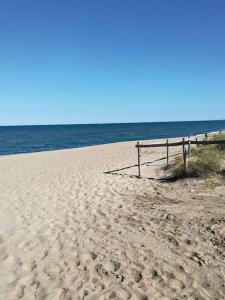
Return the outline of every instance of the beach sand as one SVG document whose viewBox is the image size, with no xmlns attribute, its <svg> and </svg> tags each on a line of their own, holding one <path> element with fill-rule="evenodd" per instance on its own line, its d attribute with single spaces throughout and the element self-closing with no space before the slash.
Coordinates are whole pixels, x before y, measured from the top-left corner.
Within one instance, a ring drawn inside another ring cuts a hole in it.
<svg viewBox="0 0 225 300">
<path fill-rule="evenodd" d="M 161 180 L 167 173 L 162 169 L 166 160 L 157 160 L 165 156 L 165 149 L 150 149 L 143 151 L 142 162 L 146 163 L 142 168 L 143 179 L 137 178 L 137 152 L 134 141 L 112 144 L 67 150 L 7 156 L 0 157 L 0 299 L 124 299 L 199 299 L 225 299 L 225 191 L 223 187 L 217 187 L 213 190 L 206 187 L 203 181 L 191 180 L 171 181 Z M 174 148 L 172 154 L 182 151 Z"/>
</svg>

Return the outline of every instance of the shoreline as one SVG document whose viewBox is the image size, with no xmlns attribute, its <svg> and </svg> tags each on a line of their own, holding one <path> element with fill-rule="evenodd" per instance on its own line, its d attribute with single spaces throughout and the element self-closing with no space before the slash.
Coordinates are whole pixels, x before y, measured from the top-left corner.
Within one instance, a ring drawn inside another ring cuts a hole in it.
<svg viewBox="0 0 225 300">
<path fill-rule="evenodd" d="M 118 144 L 127 143 L 136 143 L 137 141 L 142 142 L 147 142 L 145 141 L 152 142 L 160 142 L 168 139 L 171 140 L 176 140 L 184 138 L 188 138 L 188 136 L 182 136 L 178 137 L 171 137 L 152 139 L 135 140 L 123 141 L 108 143 L 99 144 L 93 145 L 76 147 L 68 148 L 57 149 L 49 150 L 38 151 L 28 152 L 15 153 L 9 154 L 0 154 L 0 158 L 3 157 L 20 156 L 32 154 L 47 153 L 55 152 L 68 151 L 78 149 L 86 149 L 108 145 Z M 225 132 L 225 130 L 218 130 L 220 131 L 215 131 L 207 133 L 208 135 L 217 134 L 221 132 Z M 196 137 L 204 137 L 204 134 L 200 134 L 202 133 L 191 136 L 191 138 Z"/>
</svg>

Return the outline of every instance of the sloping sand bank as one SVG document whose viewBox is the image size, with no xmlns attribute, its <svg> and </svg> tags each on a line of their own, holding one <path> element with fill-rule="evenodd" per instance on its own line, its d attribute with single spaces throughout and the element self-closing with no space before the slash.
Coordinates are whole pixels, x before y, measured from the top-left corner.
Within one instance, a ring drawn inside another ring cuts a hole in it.
<svg viewBox="0 0 225 300">
<path fill-rule="evenodd" d="M 165 150 L 156 149 L 146 151 L 141 160 L 146 163 L 143 167 L 143 179 L 136 178 L 137 167 L 126 167 L 135 165 L 137 160 L 135 147 L 133 142 L 112 144 L 68 150 L 0 157 L 0 299 L 146 299 L 225 299 L 225 191 L 220 186 L 214 190 L 207 189 L 203 183 L 194 180 L 171 182 L 157 180 L 165 173 L 160 169 L 166 162 L 156 160 L 164 156 Z M 118 170 L 111 173 L 104 173 L 112 170 Z"/>
</svg>

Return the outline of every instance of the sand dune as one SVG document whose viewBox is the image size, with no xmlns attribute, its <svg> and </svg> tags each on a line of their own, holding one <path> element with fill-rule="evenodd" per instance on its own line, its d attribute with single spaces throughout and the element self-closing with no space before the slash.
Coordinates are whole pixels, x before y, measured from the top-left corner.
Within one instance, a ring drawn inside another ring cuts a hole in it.
<svg viewBox="0 0 225 300">
<path fill-rule="evenodd" d="M 161 168 L 166 163 L 157 159 L 165 155 L 165 150 L 156 149 L 143 152 L 142 162 L 148 162 L 143 167 L 143 179 L 137 178 L 136 155 L 136 150 L 133 142 L 113 144 L 59 151 L 0 157 L 0 299 L 146 299 L 225 299 L 225 193 L 222 186 L 210 191 L 201 182 L 192 180 L 175 182 L 163 182 L 156 180 L 165 175 Z M 171 154 L 181 150 L 175 148 Z"/>
</svg>

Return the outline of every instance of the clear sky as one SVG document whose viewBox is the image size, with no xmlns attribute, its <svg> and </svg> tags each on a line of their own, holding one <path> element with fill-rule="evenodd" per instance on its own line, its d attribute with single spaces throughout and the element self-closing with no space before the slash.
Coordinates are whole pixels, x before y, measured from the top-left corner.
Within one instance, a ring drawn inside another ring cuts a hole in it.
<svg viewBox="0 0 225 300">
<path fill-rule="evenodd" d="M 96 123 L 182 120 L 225 119 L 225 0 L 219 0 L 16 0 L 0 0 L 0 125 L 17 124 Z"/>
</svg>

